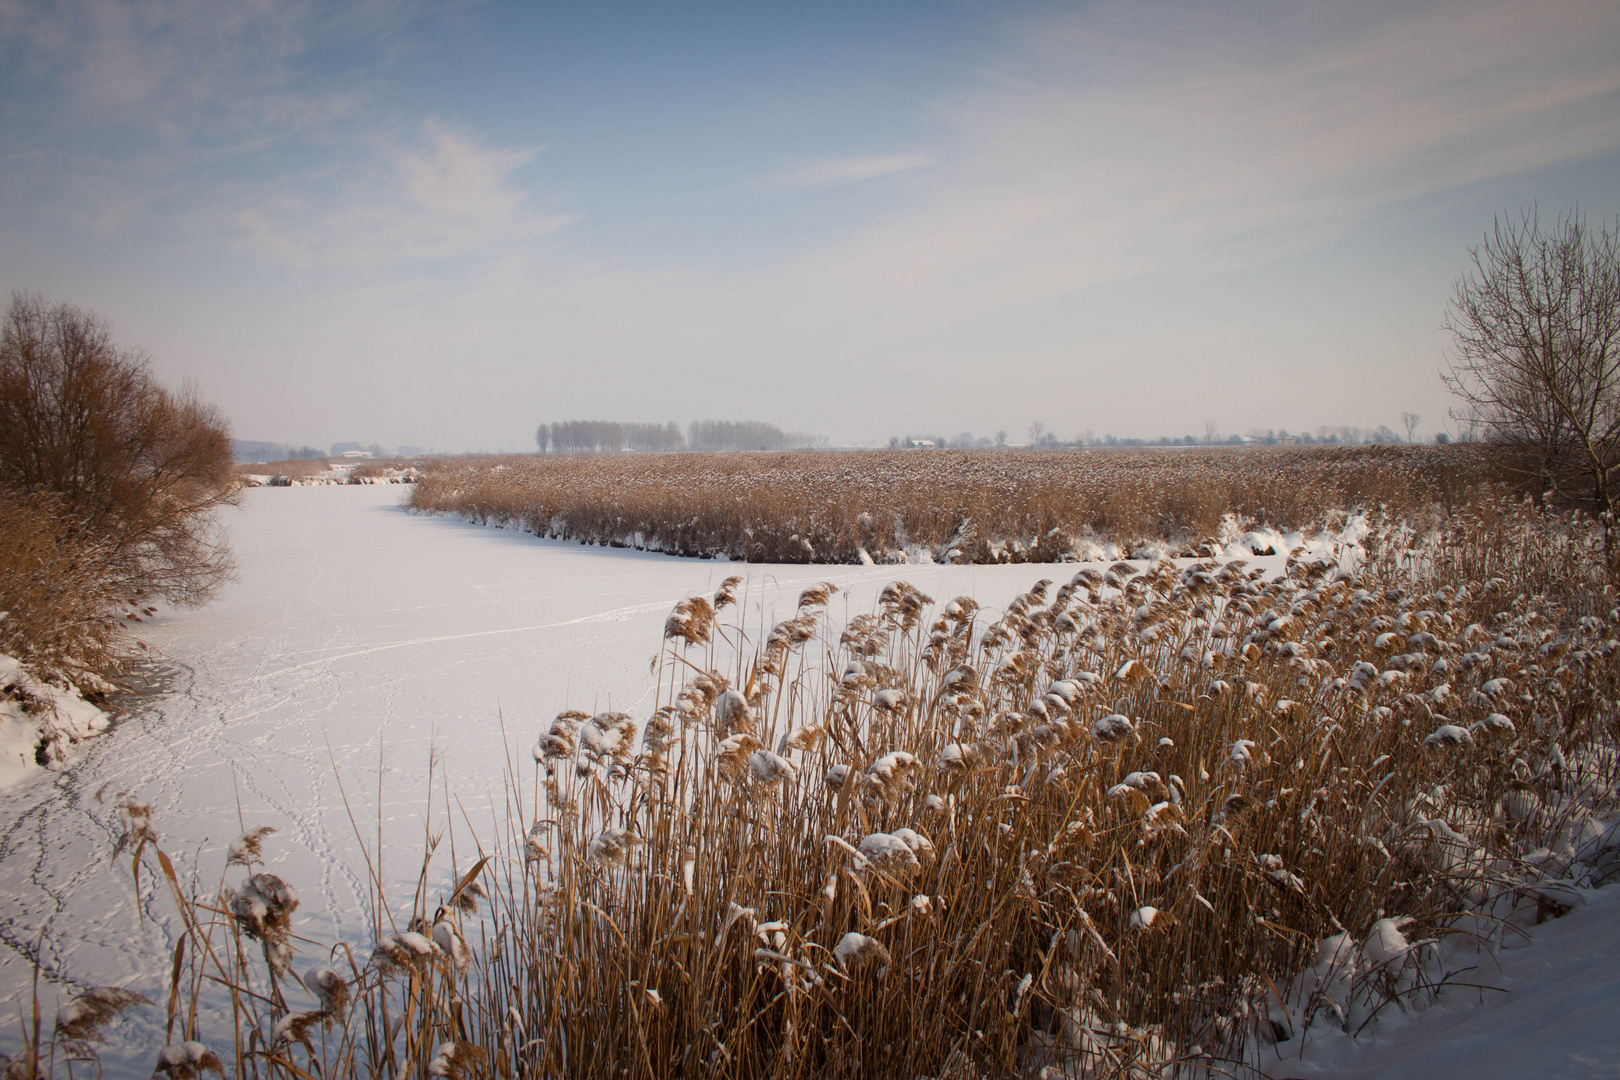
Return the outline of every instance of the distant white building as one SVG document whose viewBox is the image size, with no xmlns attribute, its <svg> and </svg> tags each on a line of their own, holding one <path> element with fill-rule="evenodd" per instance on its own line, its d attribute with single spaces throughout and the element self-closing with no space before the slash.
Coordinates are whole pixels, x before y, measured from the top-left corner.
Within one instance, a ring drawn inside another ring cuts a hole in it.
<svg viewBox="0 0 1620 1080">
<path fill-rule="evenodd" d="M 348 450 L 343 452 L 342 456 L 345 458 L 353 458 L 368 459 L 373 457 L 372 452 L 365 450 Z"/>
</svg>

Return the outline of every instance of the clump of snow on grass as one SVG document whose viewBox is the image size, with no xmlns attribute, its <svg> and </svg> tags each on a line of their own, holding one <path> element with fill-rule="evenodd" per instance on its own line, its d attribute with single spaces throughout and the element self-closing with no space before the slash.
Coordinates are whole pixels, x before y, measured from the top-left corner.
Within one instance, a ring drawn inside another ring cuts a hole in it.
<svg viewBox="0 0 1620 1080">
<path fill-rule="evenodd" d="M 1348 567 L 1360 562 L 1362 543 L 1372 530 L 1366 514 L 1358 513 L 1330 520 L 1329 525 L 1313 533 L 1280 530 L 1269 525 L 1242 523 L 1234 514 L 1226 514 L 1216 535 L 1222 557 L 1231 559 L 1296 553 L 1298 558 L 1310 561 L 1329 561 Z"/>
</svg>

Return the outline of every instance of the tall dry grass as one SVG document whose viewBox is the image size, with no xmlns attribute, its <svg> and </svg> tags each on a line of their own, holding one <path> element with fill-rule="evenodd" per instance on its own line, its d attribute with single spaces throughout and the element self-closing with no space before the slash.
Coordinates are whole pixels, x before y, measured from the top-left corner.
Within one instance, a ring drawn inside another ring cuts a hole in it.
<svg viewBox="0 0 1620 1080">
<path fill-rule="evenodd" d="M 29 494 L 7 493 L 0 497 L 0 645 L 0 652 L 18 659 L 43 678 L 73 682 L 92 692 L 120 673 L 130 653 L 125 627 L 152 611 L 139 581 L 128 580 L 118 572 L 115 545 L 89 534 L 62 497 L 48 491 Z"/>
<path fill-rule="evenodd" d="M 937 562 L 1052 562 L 1098 557 L 1109 543 L 1122 554 L 1163 547 L 1190 556 L 1232 524 L 1257 523 L 1284 528 L 1304 527 L 1332 511 L 1359 507 L 1415 516 L 1458 505 L 1492 473 L 1474 446 L 1374 447 L 1328 448 L 1045 451 L 811 452 L 711 455 L 522 456 L 439 460 L 424 475 L 409 504 L 418 511 L 455 514 L 559 539 L 759 562 L 904 562 L 924 552 Z"/>
<path fill-rule="evenodd" d="M 329 471 L 332 462 L 344 459 L 324 458 L 312 458 L 308 459 L 289 459 L 272 462 L 259 462 L 237 463 L 234 468 L 237 476 L 268 475 L 295 477 L 313 476 Z"/>
<path fill-rule="evenodd" d="M 1359 1032 L 1371 1018 L 1433 991 L 1439 941 L 1468 933 L 1490 942 L 1558 909 L 1562 890 L 1620 871 L 1597 816 L 1615 808 L 1618 622 L 1596 529 L 1507 499 L 1476 501 L 1427 534 L 1380 518 L 1352 568 L 1298 553 L 1279 577 L 1220 560 L 1091 568 L 1012 598 L 1000 612 L 891 584 L 874 609 L 838 626 L 827 615 L 830 587 L 807 588 L 793 617 L 759 628 L 737 603 L 740 578 L 678 605 L 667 622 L 651 715 L 563 713 L 536 733 L 532 756 L 507 762 L 509 812 L 496 847 L 452 859 L 431 839 L 410 911 L 377 910 L 374 942 L 309 945 L 291 935 L 294 889 L 258 868 L 262 830 L 231 845 L 234 882 L 192 893 L 157 844 L 146 807 L 125 808 L 138 881 L 171 892 L 188 925 L 176 947 L 158 1072 L 186 1078 L 207 1067 L 240 1077 L 844 1076 L 921 1077 L 1252 1075 L 1319 1027 Z M 212 994 L 234 1021 L 210 1031 L 197 1001 Z M 57 1044 L 36 1033 L 36 1064 Z"/>
</svg>

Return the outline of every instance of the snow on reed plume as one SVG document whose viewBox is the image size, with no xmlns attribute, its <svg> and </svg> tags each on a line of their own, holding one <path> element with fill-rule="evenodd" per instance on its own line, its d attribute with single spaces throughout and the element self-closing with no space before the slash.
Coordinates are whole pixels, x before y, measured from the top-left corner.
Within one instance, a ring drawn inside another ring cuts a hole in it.
<svg viewBox="0 0 1620 1080">
<path fill-rule="evenodd" d="M 412 491 L 410 505 L 417 511 L 452 514 L 554 538 L 696 556 L 722 555 L 751 562 L 822 563 L 891 562 L 1058 562 L 1170 551 L 1188 557 L 1223 548 L 1254 524 L 1300 529 L 1337 510 L 1383 507 L 1408 516 L 1459 505 L 1492 472 L 1476 447 L 1460 446 L 1048 451 L 852 452 L 809 451 L 753 454 L 533 455 L 437 460 Z M 671 625 L 702 633 L 699 613 L 676 611 Z M 724 589 L 713 601 L 716 609 L 735 598 Z"/>
<path fill-rule="evenodd" d="M 245 877 L 202 897 L 184 891 L 142 806 L 128 811 L 139 882 L 172 893 L 186 917 L 167 1004 L 169 1045 L 154 1064 L 175 1077 L 221 1054 L 243 1076 L 1023 1076 L 1165 1076 L 1171 1062 L 1248 1076 L 1314 1029 L 1360 1030 L 1387 1005 L 1432 992 L 1442 938 L 1467 931 L 1488 936 L 1578 905 L 1580 888 L 1620 871 L 1620 846 L 1597 816 L 1614 810 L 1620 620 L 1596 528 L 1515 502 L 1484 499 L 1427 534 L 1376 520 L 1353 567 L 1296 553 L 1280 576 L 1212 559 L 1082 569 L 1065 582 L 1043 582 L 994 611 L 961 597 L 940 605 L 900 582 L 841 628 L 812 600 L 760 641 L 687 603 L 663 641 L 656 696 L 637 742 L 620 714 L 565 714 L 531 732 L 536 753 L 508 765 L 509 815 L 499 849 L 420 881 L 410 912 L 379 910 L 374 940 L 328 948 L 298 942 L 322 963 L 300 982 L 270 943 L 296 893 L 256 868 L 265 834 L 256 830 L 229 848 Z M 235 1024 L 211 1030 L 197 1000 L 228 993 Z"/>
</svg>

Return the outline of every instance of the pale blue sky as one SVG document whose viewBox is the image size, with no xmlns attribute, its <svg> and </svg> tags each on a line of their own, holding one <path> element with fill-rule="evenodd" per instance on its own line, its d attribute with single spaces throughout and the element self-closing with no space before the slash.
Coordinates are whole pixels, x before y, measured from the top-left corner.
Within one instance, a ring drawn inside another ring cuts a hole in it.
<svg viewBox="0 0 1620 1080">
<path fill-rule="evenodd" d="M 157 0 L 0 1 L 0 289 L 30 288 L 98 310 L 169 379 L 193 378 L 247 439 L 526 449 L 540 420 L 758 418 L 856 443 L 908 432 L 1022 432 L 1035 419 L 1065 438 L 1085 430 L 1142 436 L 1342 424 L 1394 426 L 1412 408 L 1432 435 L 1449 404 L 1435 376 L 1447 346 L 1440 324 L 1453 279 L 1494 214 L 1536 204 L 1549 216 L 1578 204 L 1594 220 L 1620 215 L 1620 6 L 1607 2 L 668 5 Z"/>
</svg>

